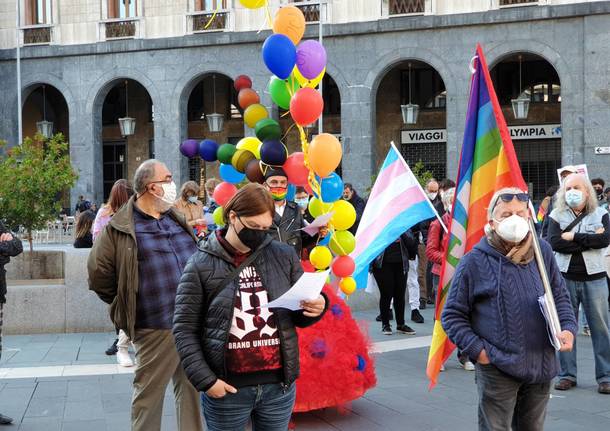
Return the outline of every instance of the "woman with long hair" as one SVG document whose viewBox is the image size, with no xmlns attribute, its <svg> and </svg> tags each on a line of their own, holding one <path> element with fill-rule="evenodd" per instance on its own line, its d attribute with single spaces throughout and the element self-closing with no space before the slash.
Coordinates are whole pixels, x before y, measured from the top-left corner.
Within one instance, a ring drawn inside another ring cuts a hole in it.
<svg viewBox="0 0 610 431">
<path fill-rule="evenodd" d="M 93 245 L 92 233 L 91 233 L 94 220 L 95 220 L 95 213 L 90 210 L 86 210 L 80 214 L 76 223 L 75 230 L 75 240 L 73 244 L 74 248 L 91 248 Z"/>
<path fill-rule="evenodd" d="M 300 310 L 296 311 L 280 308 L 265 308 L 266 304 L 284 294 L 304 273 L 294 247 L 272 240 L 267 232 L 273 223 L 274 203 L 266 189 L 258 184 L 247 184 L 224 207 L 224 217 L 227 227 L 214 232 L 188 262 L 177 290 L 173 332 L 184 370 L 193 386 L 202 393 L 203 411 L 209 431 L 244 429 L 251 418 L 254 430 L 287 430 L 295 399 L 295 381 L 299 374 L 299 351 L 296 327 L 305 327 L 314 324 L 321 318 L 327 307 L 327 299 L 323 294 L 311 301 L 302 301 Z"/>
<path fill-rule="evenodd" d="M 200 189 L 198 185 L 195 181 L 188 181 L 182 185 L 180 192 L 180 198 L 175 202 L 174 206 L 179 212 L 185 216 L 187 224 L 192 228 L 196 230 L 198 235 L 206 231 L 206 223 L 203 217 L 203 204 L 198 198 Z"/>
</svg>

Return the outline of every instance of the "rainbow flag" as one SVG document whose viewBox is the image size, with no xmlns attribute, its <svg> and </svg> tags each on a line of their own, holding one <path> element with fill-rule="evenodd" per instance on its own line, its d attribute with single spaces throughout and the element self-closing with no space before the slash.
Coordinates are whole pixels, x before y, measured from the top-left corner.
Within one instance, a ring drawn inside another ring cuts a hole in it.
<svg viewBox="0 0 610 431">
<path fill-rule="evenodd" d="M 427 371 L 431 389 L 436 384 L 441 366 L 451 354 L 455 347 L 449 340 L 440 322 L 442 312 L 455 270 L 462 256 L 473 248 L 484 235 L 484 227 L 487 222 L 487 207 L 495 191 L 505 187 L 517 187 L 527 191 L 515 153 L 508 129 L 497 98 L 481 46 L 477 44 L 476 55 L 472 61 L 473 74 L 471 83 L 465 131 L 456 184 L 456 196 L 449 228 L 449 240 L 440 278 L 442 288 L 437 292 L 435 315 L 435 324 L 428 358 Z"/>
</svg>

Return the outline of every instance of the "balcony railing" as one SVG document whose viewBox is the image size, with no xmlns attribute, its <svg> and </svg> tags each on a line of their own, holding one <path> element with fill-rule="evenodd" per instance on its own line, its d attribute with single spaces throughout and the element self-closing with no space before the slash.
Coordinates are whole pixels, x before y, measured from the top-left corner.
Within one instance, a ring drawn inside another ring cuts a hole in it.
<svg viewBox="0 0 610 431">
<path fill-rule="evenodd" d="M 103 29 L 103 39 L 108 40 L 134 38 L 138 36 L 138 32 L 139 18 L 135 17 L 133 18 L 129 18 L 111 19 L 101 22 Z"/>
<path fill-rule="evenodd" d="M 192 33 L 216 31 L 223 31 L 229 29 L 229 24 L 230 12 L 227 10 L 219 10 L 214 16 L 214 11 L 195 12 L 186 16 L 189 21 L 188 27 Z"/>
<path fill-rule="evenodd" d="M 425 13 L 425 0 L 389 0 L 389 15 L 421 14 Z"/>
<path fill-rule="evenodd" d="M 52 25 L 46 24 L 41 25 L 27 26 L 22 28 L 23 36 L 23 45 L 29 45 L 50 44 L 52 40 Z"/>
<path fill-rule="evenodd" d="M 499 7 L 508 6 L 531 5 L 534 5 L 538 3 L 538 0 L 499 0 Z"/>
<path fill-rule="evenodd" d="M 306 23 L 314 23 L 320 21 L 320 3 L 317 1 L 296 1 L 292 4 L 301 10 L 305 17 Z"/>
</svg>

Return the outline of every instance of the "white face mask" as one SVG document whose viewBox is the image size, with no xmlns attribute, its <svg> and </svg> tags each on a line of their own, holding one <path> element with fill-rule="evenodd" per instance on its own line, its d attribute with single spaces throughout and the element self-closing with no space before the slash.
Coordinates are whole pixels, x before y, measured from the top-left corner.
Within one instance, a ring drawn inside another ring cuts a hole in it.
<svg viewBox="0 0 610 431">
<path fill-rule="evenodd" d="M 432 201 L 437 198 L 438 193 L 436 192 L 428 192 L 427 194 L 428 198 Z"/>
<path fill-rule="evenodd" d="M 493 221 L 497 224 L 495 229 L 499 236 L 506 241 L 512 243 L 520 243 L 526 236 L 529 231 L 529 225 L 526 219 L 515 214 L 514 214 L 509 217 L 501 221 L 495 220 Z"/>
<path fill-rule="evenodd" d="M 173 205 L 176 199 L 177 195 L 177 187 L 174 181 L 170 183 L 163 183 L 161 184 L 164 194 L 158 198 L 165 203 L 171 205 Z"/>
<path fill-rule="evenodd" d="M 189 196 L 188 199 L 189 202 L 195 204 L 196 204 L 198 200 L 197 196 Z"/>
</svg>

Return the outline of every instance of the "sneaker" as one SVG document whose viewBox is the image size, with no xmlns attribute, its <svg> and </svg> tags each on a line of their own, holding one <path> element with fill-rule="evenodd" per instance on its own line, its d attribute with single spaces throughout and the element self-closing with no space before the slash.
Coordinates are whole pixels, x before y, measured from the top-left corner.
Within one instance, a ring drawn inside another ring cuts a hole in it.
<svg viewBox="0 0 610 431">
<path fill-rule="evenodd" d="M 392 329 L 390 325 L 384 325 L 382 328 L 382 333 L 385 335 L 392 335 Z"/>
<path fill-rule="evenodd" d="M 587 336 L 591 336 L 591 334 L 589 326 L 584 326 L 582 333 L 583 335 Z"/>
<path fill-rule="evenodd" d="M 117 363 L 121 366 L 126 367 L 130 367 L 134 366 L 133 360 L 132 360 L 130 356 L 127 348 L 123 347 L 118 349 L 116 356 L 117 356 Z"/>
<path fill-rule="evenodd" d="M 419 310 L 415 309 L 413 309 L 411 315 L 411 320 L 416 323 L 420 323 L 418 324 L 424 323 L 424 319 L 422 315 L 420 314 Z"/>
<path fill-rule="evenodd" d="M 7 425 L 12 424 L 13 420 L 13 419 L 7 416 L 0 414 L 0 424 L 3 425 Z"/>
<path fill-rule="evenodd" d="M 118 340 L 118 339 L 119 338 L 115 339 L 113 343 L 105 352 L 106 355 L 111 356 L 116 354 L 118 350 L 117 346 Z"/>
<path fill-rule="evenodd" d="M 463 369 L 467 371 L 475 371 L 475 366 L 470 360 L 466 360 L 462 365 Z"/>
<path fill-rule="evenodd" d="M 397 331 L 404 334 L 410 335 L 414 335 L 417 333 L 413 329 L 406 325 L 398 325 L 397 327 Z"/>
</svg>

